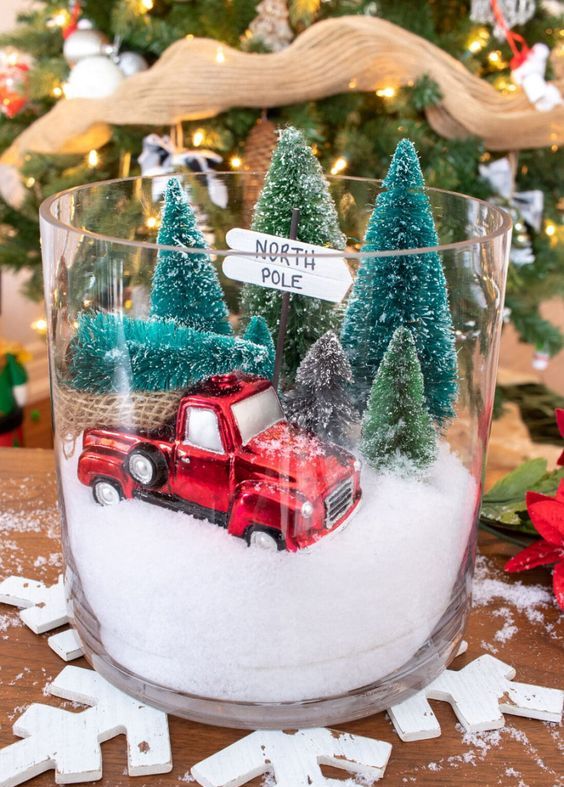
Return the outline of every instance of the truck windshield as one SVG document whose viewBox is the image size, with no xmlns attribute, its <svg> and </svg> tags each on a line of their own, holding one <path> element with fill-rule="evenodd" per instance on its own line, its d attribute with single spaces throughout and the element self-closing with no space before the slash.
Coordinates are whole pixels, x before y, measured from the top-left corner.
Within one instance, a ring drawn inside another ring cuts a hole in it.
<svg viewBox="0 0 564 787">
<path fill-rule="evenodd" d="M 274 424 L 284 419 L 283 413 L 276 392 L 270 387 L 265 390 L 248 397 L 232 405 L 232 411 L 240 433 L 243 445 L 245 445 L 256 436 Z"/>
</svg>

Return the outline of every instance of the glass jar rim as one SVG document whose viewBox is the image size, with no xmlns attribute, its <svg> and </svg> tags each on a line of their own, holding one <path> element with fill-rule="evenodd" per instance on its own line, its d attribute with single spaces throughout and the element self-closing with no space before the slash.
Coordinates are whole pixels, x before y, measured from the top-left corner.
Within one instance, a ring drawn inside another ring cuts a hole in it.
<svg viewBox="0 0 564 787">
<path fill-rule="evenodd" d="M 39 208 L 39 215 L 41 220 L 57 228 L 104 243 L 162 251 L 181 251 L 187 254 L 206 254 L 219 257 L 230 256 L 248 256 L 249 252 L 230 249 L 216 249 L 208 247 L 196 247 L 174 246 L 148 241 L 127 239 L 99 233 L 89 229 L 74 226 L 55 217 L 52 212 L 53 205 L 64 196 L 92 189 L 137 181 L 151 182 L 156 179 L 172 178 L 180 176 L 185 180 L 192 178 L 205 178 L 208 173 L 196 172 L 173 172 L 146 176 L 141 175 L 97 181 L 79 185 L 56 193 L 44 199 Z M 506 210 L 485 200 L 453 191 L 426 186 L 422 191 L 437 194 L 441 194 L 481 206 L 492 212 L 497 217 L 498 225 L 493 231 L 461 240 L 428 247 L 371 251 L 354 251 L 328 248 L 326 254 L 316 254 L 318 258 L 333 257 L 337 251 L 342 258 L 354 260 L 398 256 L 416 255 L 435 252 L 461 251 L 467 248 L 483 245 L 506 235 L 512 228 L 511 214 Z M 380 188 L 383 181 L 379 179 L 356 176 L 348 176 L 325 174 L 326 179 L 330 182 L 355 182 L 377 184 Z M 253 171 L 237 172 L 213 170 L 214 175 L 238 178 L 261 175 L 265 175 L 265 171 Z M 289 252 L 273 253 L 269 253 L 269 258 L 293 256 Z"/>
</svg>

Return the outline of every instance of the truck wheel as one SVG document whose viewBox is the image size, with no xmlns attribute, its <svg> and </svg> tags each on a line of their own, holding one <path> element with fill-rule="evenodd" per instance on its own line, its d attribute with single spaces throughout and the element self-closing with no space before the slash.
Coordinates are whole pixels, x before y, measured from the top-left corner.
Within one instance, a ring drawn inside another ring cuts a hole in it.
<svg viewBox="0 0 564 787">
<path fill-rule="evenodd" d="M 139 445 L 131 451 L 126 460 L 126 467 L 129 474 L 135 481 L 145 487 L 160 487 L 166 482 L 168 475 L 168 468 L 166 460 L 162 453 L 155 446 L 149 445 Z"/>
<path fill-rule="evenodd" d="M 96 479 L 92 485 L 92 490 L 94 499 L 100 506 L 107 506 L 119 503 L 123 497 L 121 488 L 117 482 L 103 478 Z"/>
<path fill-rule="evenodd" d="M 281 533 L 275 529 L 259 525 L 254 525 L 246 529 L 245 536 L 248 546 L 253 547 L 257 547 L 269 551 L 280 551 L 285 549 L 285 542 Z"/>
</svg>

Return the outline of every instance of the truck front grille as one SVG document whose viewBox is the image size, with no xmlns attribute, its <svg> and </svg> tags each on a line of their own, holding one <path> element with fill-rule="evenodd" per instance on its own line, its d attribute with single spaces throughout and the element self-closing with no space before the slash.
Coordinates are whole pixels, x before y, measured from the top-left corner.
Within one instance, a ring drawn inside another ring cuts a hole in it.
<svg viewBox="0 0 564 787">
<path fill-rule="evenodd" d="M 353 502 L 353 478 L 348 478 L 337 486 L 325 499 L 325 509 L 326 513 L 325 520 L 325 527 L 329 529 L 344 515 L 351 506 Z"/>
</svg>

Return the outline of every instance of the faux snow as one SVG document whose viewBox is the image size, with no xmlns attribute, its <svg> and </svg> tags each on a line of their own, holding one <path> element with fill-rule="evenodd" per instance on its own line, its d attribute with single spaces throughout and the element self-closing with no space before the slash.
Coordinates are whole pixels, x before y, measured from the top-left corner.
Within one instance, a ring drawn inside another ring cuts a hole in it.
<svg viewBox="0 0 564 787">
<path fill-rule="evenodd" d="M 99 621 L 103 643 L 110 657 L 129 671 L 162 686 L 210 698 L 268 702 L 293 701 L 339 694 L 375 682 L 406 663 L 424 643 L 447 609 L 469 539 L 478 486 L 457 457 L 443 444 L 426 480 L 404 479 L 389 475 L 377 475 L 366 466 L 362 472 L 363 499 L 360 508 L 343 528 L 305 551 L 274 553 L 250 547 L 214 524 L 133 499 L 105 509 L 95 504 L 90 490 L 78 482 L 76 475 L 77 454 L 70 460 L 60 459 L 70 546 L 83 591 Z"/>
</svg>

